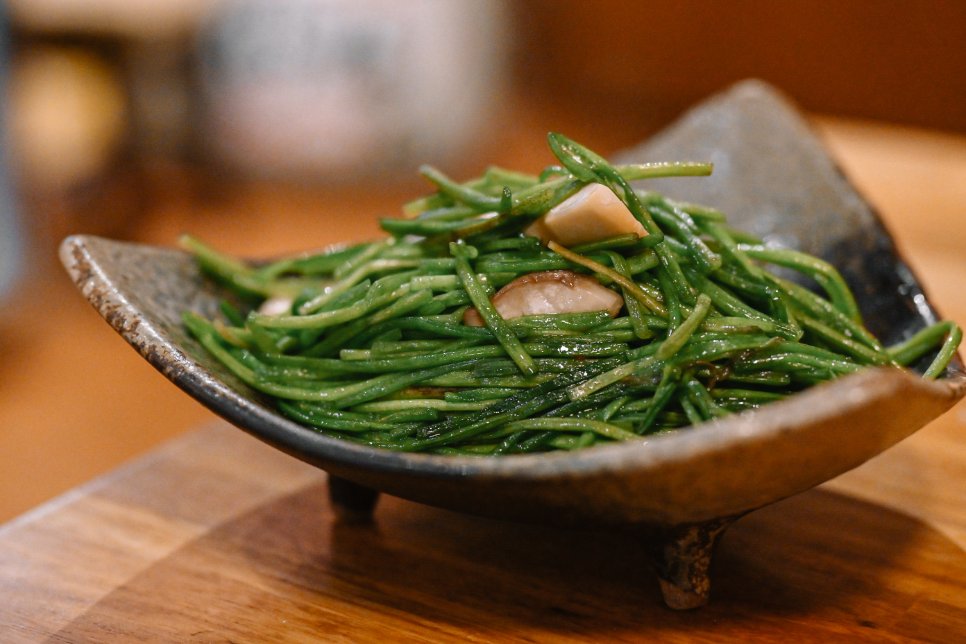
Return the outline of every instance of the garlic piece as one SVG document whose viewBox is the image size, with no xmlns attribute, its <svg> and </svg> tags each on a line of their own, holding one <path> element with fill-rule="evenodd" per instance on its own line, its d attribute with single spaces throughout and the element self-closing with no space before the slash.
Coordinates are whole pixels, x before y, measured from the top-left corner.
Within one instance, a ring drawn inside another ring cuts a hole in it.
<svg viewBox="0 0 966 644">
<path fill-rule="evenodd" d="M 565 246 L 577 245 L 596 241 L 619 235 L 632 233 L 640 237 L 646 236 L 647 232 L 626 206 L 609 188 L 597 183 L 587 185 L 579 191 L 550 210 L 542 217 L 533 222 L 523 233 L 540 238 L 542 242 L 554 241 Z"/>
<path fill-rule="evenodd" d="M 565 270 L 555 270 L 528 274 L 515 279 L 500 289 L 490 300 L 504 320 L 529 315 L 606 311 L 611 317 L 615 317 L 623 305 L 623 299 L 620 294 L 600 284 L 595 278 Z M 475 307 L 464 312 L 463 323 L 469 326 L 483 326 L 484 322 Z"/>
<path fill-rule="evenodd" d="M 276 296 L 272 296 L 262 302 L 258 310 L 258 314 L 274 316 L 290 314 L 292 305 L 294 301 L 292 297 Z"/>
</svg>

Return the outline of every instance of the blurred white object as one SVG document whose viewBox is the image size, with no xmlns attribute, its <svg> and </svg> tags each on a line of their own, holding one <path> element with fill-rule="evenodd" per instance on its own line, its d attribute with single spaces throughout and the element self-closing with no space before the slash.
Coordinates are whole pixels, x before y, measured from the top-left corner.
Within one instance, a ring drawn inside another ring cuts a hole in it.
<svg viewBox="0 0 966 644">
<path fill-rule="evenodd" d="M 222 160 L 253 174 L 324 178 L 375 170 L 384 171 L 417 161 L 437 162 L 451 155 L 480 131 L 493 107 L 499 104 L 503 76 L 505 23 L 501 2 L 432 0 L 241 0 L 220 5 L 202 39 L 202 80 L 207 106 L 205 142 Z"/>
</svg>

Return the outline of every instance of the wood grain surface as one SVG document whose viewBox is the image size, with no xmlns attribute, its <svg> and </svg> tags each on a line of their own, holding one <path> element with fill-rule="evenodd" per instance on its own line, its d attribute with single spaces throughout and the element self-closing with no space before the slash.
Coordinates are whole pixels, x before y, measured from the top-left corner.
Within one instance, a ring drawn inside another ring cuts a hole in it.
<svg viewBox="0 0 966 644">
<path fill-rule="evenodd" d="M 371 525 L 342 525 L 328 507 L 325 475 L 260 444 L 231 427 L 219 424 L 191 434 L 54 504 L 7 526 L 0 534 L 0 628 L 5 641 L 307 641 L 576 641 L 812 641 L 821 639 L 954 641 L 966 632 L 966 552 L 950 538 L 908 515 L 829 489 L 816 489 L 747 516 L 726 534 L 719 549 L 712 603 L 702 610 L 680 613 L 665 609 L 642 549 L 632 534 L 591 531 L 563 531 L 477 518 L 383 497 Z"/>
<path fill-rule="evenodd" d="M 859 468 L 819 488 L 748 515 L 725 534 L 716 557 L 711 605 L 699 611 L 676 613 L 665 609 L 641 548 L 633 535 L 584 531 L 560 531 L 470 517 L 383 497 L 372 525 L 339 525 L 327 505 L 326 476 L 219 423 L 177 439 L 93 483 L 75 489 L 0 528 L 0 642 L 175 641 L 676 641 L 966 641 L 966 406 L 961 404 L 911 438 Z M 823 118 L 818 127 L 852 179 L 878 205 L 901 247 L 944 316 L 966 322 L 966 256 L 966 138 Z M 73 395 L 75 411 L 57 424 L 72 428 L 81 410 L 96 408 L 105 446 L 130 443 L 146 421 L 159 426 L 183 422 L 176 393 L 157 376 L 127 383 L 126 371 L 101 370 Z M 39 418 L 55 412 L 22 378 L 4 389 L 16 405 L 4 408 L 4 431 L 24 434 L 22 449 L 5 449 L 7 487 L 55 473 L 51 451 L 66 444 L 38 434 Z M 279 251 L 297 241 L 274 231 L 258 213 L 279 207 L 278 197 L 266 197 L 263 205 L 246 209 L 237 244 L 262 242 Z M 155 220 L 154 239 L 169 238 L 182 229 L 225 231 L 223 218 L 194 218 L 189 207 Z M 36 365 L 37 381 L 59 388 L 63 353 Z M 352 235 L 365 235 L 374 220 L 359 218 Z M 84 464 L 74 447 L 58 459 Z M 103 350 L 129 351 L 114 337 Z M 150 368 L 138 362 L 128 371 L 150 375 Z M 86 361 L 79 344 L 66 354 Z M 83 445 L 81 433 L 66 445 Z M 294 197 L 291 212 L 304 210 Z M 168 395 L 159 404 L 154 390 Z"/>
</svg>

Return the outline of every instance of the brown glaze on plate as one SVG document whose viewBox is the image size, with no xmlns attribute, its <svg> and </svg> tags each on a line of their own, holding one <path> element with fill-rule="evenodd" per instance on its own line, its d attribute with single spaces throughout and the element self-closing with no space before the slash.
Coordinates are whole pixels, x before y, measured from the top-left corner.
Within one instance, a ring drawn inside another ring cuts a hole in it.
<svg viewBox="0 0 966 644">
<path fill-rule="evenodd" d="M 668 606 L 691 609 L 708 601 L 708 567 L 716 540 L 732 521 L 746 513 L 819 484 L 857 466 L 926 425 L 966 394 L 966 377 L 957 358 L 941 380 L 929 382 L 900 369 L 872 368 L 820 386 L 756 411 L 627 444 L 608 445 L 576 452 L 482 458 L 400 453 L 364 447 L 329 437 L 279 416 L 268 399 L 240 383 L 188 336 L 179 319 L 185 309 L 214 316 L 220 296 L 218 288 L 200 276 L 192 259 L 183 252 L 78 235 L 63 241 L 61 259 L 83 295 L 138 352 L 179 387 L 243 430 L 288 453 L 331 473 L 333 503 L 345 518 L 357 520 L 372 511 L 378 491 L 437 506 L 493 517 L 568 525 L 594 524 L 638 530 L 653 556 Z M 711 160 L 716 166 L 713 178 L 649 182 L 648 187 L 723 209 L 733 223 L 774 241 L 811 252 L 836 263 L 854 291 L 868 326 L 889 344 L 907 337 L 938 317 L 871 207 L 851 187 L 794 109 L 773 90 L 758 82 L 746 82 L 700 105 L 649 142 L 622 155 L 622 160 Z"/>
</svg>

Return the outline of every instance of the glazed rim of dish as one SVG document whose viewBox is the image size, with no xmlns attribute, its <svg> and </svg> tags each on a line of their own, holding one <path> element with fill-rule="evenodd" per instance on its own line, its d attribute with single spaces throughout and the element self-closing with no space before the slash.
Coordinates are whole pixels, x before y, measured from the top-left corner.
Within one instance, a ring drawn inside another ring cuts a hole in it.
<svg viewBox="0 0 966 644">
<path fill-rule="evenodd" d="M 698 456 L 724 451 L 746 441 L 759 441 L 791 432 L 806 422 L 810 424 L 840 417 L 873 401 L 913 391 L 922 396 L 953 401 L 966 391 L 966 376 L 962 375 L 940 381 L 927 381 L 912 373 L 900 369 L 879 367 L 867 369 L 811 388 L 757 409 L 700 424 L 642 437 L 640 441 L 602 445 L 567 452 L 561 451 L 493 457 L 477 456 L 455 456 L 393 451 L 359 444 L 328 436 L 284 418 L 255 403 L 237 408 L 215 409 L 229 420 L 285 449 L 365 466 L 386 471 L 419 470 L 420 474 L 458 475 L 486 475 L 531 478 L 586 473 L 590 470 L 618 470 L 689 461 Z M 215 396 L 238 396 L 226 387 Z M 184 382 L 186 390 L 199 384 Z M 201 387 L 211 391 L 212 385 L 204 382 Z M 194 368 L 209 373 L 196 363 Z"/>
</svg>

